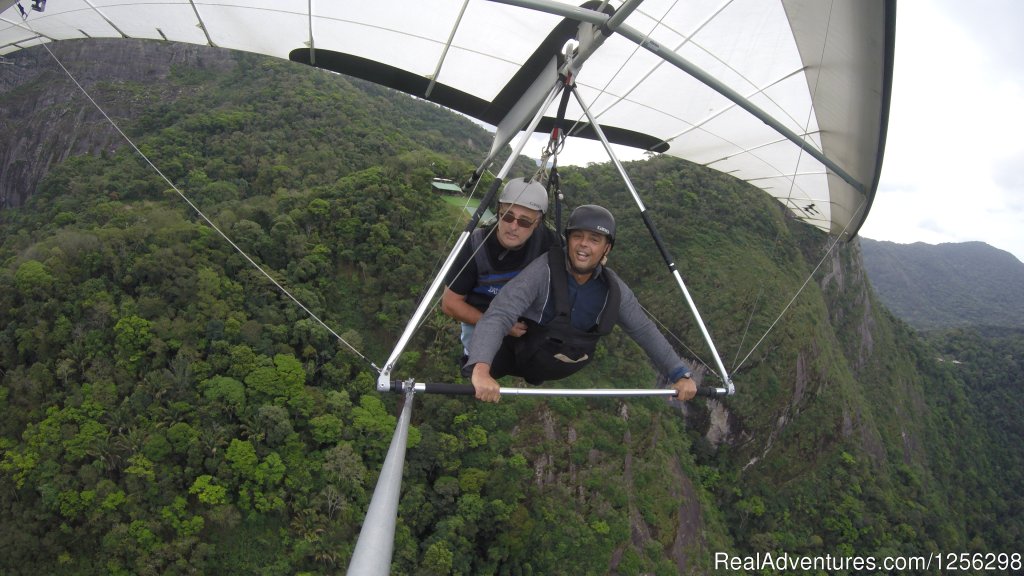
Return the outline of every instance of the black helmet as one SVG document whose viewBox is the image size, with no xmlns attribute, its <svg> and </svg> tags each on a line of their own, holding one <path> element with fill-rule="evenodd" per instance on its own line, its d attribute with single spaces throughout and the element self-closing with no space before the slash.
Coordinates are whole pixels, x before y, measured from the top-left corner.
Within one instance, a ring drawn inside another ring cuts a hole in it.
<svg viewBox="0 0 1024 576">
<path fill-rule="evenodd" d="M 606 209 L 597 205 L 581 205 L 571 212 L 565 230 L 566 239 L 572 230 L 585 230 L 599 233 L 608 237 L 610 243 L 614 245 L 616 227 L 615 220 L 612 214 Z"/>
</svg>

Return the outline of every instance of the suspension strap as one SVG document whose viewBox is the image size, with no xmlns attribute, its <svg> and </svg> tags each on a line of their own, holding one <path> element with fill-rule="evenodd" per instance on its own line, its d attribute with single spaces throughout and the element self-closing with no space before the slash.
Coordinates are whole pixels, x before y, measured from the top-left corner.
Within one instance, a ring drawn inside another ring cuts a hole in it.
<svg viewBox="0 0 1024 576">
<path fill-rule="evenodd" d="M 565 141 L 566 133 L 564 129 L 565 115 L 568 103 L 574 85 L 572 73 L 567 73 L 561 76 L 563 88 L 555 120 L 547 146 L 542 154 L 541 164 L 538 170 L 538 174 L 542 174 L 546 169 L 550 157 L 551 165 L 547 178 L 547 188 L 549 196 L 553 196 L 555 207 L 555 233 L 559 248 L 563 247 L 562 205 L 564 198 L 560 188 L 560 180 L 557 167 L 557 157 Z"/>
<path fill-rule="evenodd" d="M 553 163 L 548 183 L 549 194 L 554 195 L 555 205 L 555 222 L 554 222 L 557 245 L 559 249 L 564 248 L 563 243 L 562 206 L 564 197 L 560 188 L 560 181 L 557 169 L 556 163 Z"/>
</svg>

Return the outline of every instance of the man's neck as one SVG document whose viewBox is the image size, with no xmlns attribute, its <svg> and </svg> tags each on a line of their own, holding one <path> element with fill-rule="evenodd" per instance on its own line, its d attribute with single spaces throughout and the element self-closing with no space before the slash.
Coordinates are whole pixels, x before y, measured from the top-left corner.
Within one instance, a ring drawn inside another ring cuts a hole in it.
<svg viewBox="0 0 1024 576">
<path fill-rule="evenodd" d="M 578 285 L 582 285 L 589 281 L 593 276 L 593 272 L 584 274 L 578 273 L 572 270 L 571 273 Z"/>
</svg>

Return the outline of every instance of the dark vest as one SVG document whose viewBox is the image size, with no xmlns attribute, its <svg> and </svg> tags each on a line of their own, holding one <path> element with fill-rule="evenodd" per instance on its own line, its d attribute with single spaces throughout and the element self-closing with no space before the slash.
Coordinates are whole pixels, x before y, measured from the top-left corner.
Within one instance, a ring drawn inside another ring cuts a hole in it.
<svg viewBox="0 0 1024 576">
<path fill-rule="evenodd" d="M 547 253 L 550 272 L 550 293 L 553 300 L 555 315 L 546 325 L 529 320 L 525 320 L 528 327 L 525 336 L 505 339 L 515 347 L 516 374 L 533 383 L 564 378 L 580 370 L 593 360 L 599 338 L 610 333 L 617 321 L 621 296 L 616 274 L 606 267 L 603 269 L 604 281 L 608 287 L 608 295 L 598 324 L 587 330 L 580 330 L 571 324 L 567 269 L 564 252 L 556 247 Z"/>
<path fill-rule="evenodd" d="M 478 228 L 470 235 L 470 243 L 478 273 L 476 284 L 467 297 L 467 302 L 480 310 L 486 310 L 492 300 L 510 280 L 516 276 L 527 265 L 541 255 L 545 231 L 536 229 L 521 250 L 525 251 L 525 256 L 520 267 L 514 270 L 500 271 L 496 270 L 487 248 L 484 244 L 492 228 Z"/>
</svg>

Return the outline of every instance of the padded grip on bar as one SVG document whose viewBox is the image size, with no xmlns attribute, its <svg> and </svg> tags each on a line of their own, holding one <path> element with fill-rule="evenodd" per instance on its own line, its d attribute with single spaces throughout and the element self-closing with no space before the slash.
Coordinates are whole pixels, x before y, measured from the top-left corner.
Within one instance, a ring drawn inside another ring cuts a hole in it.
<svg viewBox="0 0 1024 576">
<path fill-rule="evenodd" d="M 728 390 L 725 388 L 721 388 L 708 386 L 706 387 L 697 387 L 696 396 L 708 397 L 713 398 L 723 397 L 728 395 Z"/>
<path fill-rule="evenodd" d="M 472 385 L 448 383 L 424 383 L 424 392 L 428 393 L 454 395 L 475 395 L 475 389 Z"/>
</svg>

